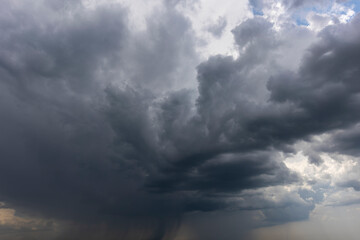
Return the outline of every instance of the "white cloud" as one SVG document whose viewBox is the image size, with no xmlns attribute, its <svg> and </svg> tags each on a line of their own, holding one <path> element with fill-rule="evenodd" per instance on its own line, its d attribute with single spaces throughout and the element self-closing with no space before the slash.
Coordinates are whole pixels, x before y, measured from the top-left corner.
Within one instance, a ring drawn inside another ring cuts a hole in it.
<svg viewBox="0 0 360 240">
<path fill-rule="evenodd" d="M 237 56 L 237 52 L 234 43 L 233 37 L 231 30 L 247 18 L 251 18 L 253 16 L 247 0 L 222 0 L 220 5 L 218 0 L 200 0 L 193 4 L 180 4 L 177 6 L 178 10 L 186 16 L 190 21 L 195 32 L 195 34 L 198 39 L 197 48 L 203 59 L 205 59 L 212 55 L 221 54 Z M 219 18 L 223 18 L 227 23 L 222 35 L 220 38 L 216 38 L 209 33 L 208 28 L 212 25 L 217 22 Z"/>
</svg>

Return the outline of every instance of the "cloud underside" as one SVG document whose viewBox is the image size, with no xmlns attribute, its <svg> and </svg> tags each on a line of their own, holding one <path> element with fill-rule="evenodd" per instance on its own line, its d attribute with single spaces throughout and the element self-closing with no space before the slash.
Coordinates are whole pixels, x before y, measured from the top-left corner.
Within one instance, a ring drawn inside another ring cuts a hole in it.
<svg viewBox="0 0 360 240">
<path fill-rule="evenodd" d="M 283 163 L 284 155 L 295 153 L 294 144 L 302 140 L 309 141 L 313 135 L 330 134 L 327 142 L 316 146 L 318 151 L 358 156 L 359 132 L 356 128 L 360 118 L 360 28 L 360 15 L 355 16 L 349 23 L 329 26 L 321 31 L 312 45 L 301 54 L 299 65 L 295 68 L 288 66 L 287 60 L 293 54 L 287 50 L 298 36 L 312 33 L 296 25 L 283 30 L 274 30 L 273 24 L 260 16 L 246 20 L 232 30 L 239 57 L 216 55 L 200 63 L 196 55 L 196 42 L 190 22 L 169 3 L 153 15 L 157 18 L 149 18 L 144 31 L 133 31 L 128 20 L 128 9 L 117 5 L 102 6 L 92 9 L 71 2 L 31 3 L 27 1 L 21 4 L 5 1 L 0 12 L 0 47 L 0 199 L 9 207 L 21 210 L 26 215 L 74 221 L 81 226 L 75 230 L 68 230 L 74 235 L 89 231 L 89 226 L 95 225 L 98 232 L 107 231 L 95 224 L 105 222 L 110 226 L 123 226 L 114 236 L 133 237 L 137 234 L 125 230 L 139 225 L 152 239 L 159 239 L 175 228 L 183 214 L 189 212 L 226 210 L 261 211 L 265 223 L 272 224 L 307 219 L 316 202 L 316 193 L 304 190 L 276 201 L 255 190 L 300 183 L 302 178 Z M 351 179 L 338 184 L 359 191 L 359 182 Z M 220 37 L 227 21 L 222 21 L 210 31 Z M 309 151 L 309 160 L 318 165 L 323 162 L 317 155 Z M 284 1 L 292 8 L 307 1 Z"/>
</svg>

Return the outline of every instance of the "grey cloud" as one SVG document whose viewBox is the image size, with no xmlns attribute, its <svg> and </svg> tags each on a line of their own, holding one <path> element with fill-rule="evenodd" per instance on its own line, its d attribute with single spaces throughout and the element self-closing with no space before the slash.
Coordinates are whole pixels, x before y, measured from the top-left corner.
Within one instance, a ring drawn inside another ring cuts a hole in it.
<svg viewBox="0 0 360 240">
<path fill-rule="evenodd" d="M 269 59 L 272 52 L 277 48 L 278 48 L 280 43 L 278 34 L 273 30 L 273 24 L 264 19 L 260 17 L 256 17 L 253 19 L 249 19 L 245 21 L 241 24 L 232 30 L 236 43 L 240 49 L 239 50 L 243 55 L 238 61 L 244 70 L 249 70 L 254 68 L 258 65 L 264 64 Z M 242 48 L 245 48 L 245 51 L 242 51 Z"/>
<path fill-rule="evenodd" d="M 234 35 L 235 40 L 238 45 L 242 47 L 246 46 L 248 44 L 255 45 L 258 47 L 263 47 L 268 48 L 274 40 L 274 36 L 275 34 L 272 28 L 273 24 L 264 19 L 260 17 L 255 17 L 257 18 L 247 20 L 238 26 L 232 31 Z"/>
<path fill-rule="evenodd" d="M 356 113 L 358 106 L 356 99 L 357 90 L 356 79 L 357 46 L 358 42 L 356 37 L 358 33 L 355 29 L 358 20 L 358 16 L 351 23 L 327 28 L 321 33 L 319 42 L 311 47 L 305 56 L 298 72 L 285 72 L 272 76 L 267 85 L 270 92 L 270 101 L 263 103 L 253 102 L 246 92 L 242 92 L 242 87 L 249 81 L 246 69 L 253 67 L 250 62 L 245 61 L 248 51 L 255 51 L 257 44 L 264 46 L 261 42 L 269 36 L 261 35 L 263 31 L 251 31 L 255 36 L 253 41 L 251 35 L 243 37 L 246 31 L 253 24 L 261 29 L 269 29 L 270 24 L 263 20 L 256 19 L 245 22 L 233 32 L 241 36 L 235 38 L 239 44 L 250 44 L 240 58 L 235 60 L 230 57 L 216 56 L 201 64 L 198 68 L 199 91 L 200 95 L 197 102 L 199 116 L 195 117 L 206 126 L 205 130 L 198 135 L 198 139 L 207 139 L 189 149 L 200 149 L 172 164 L 172 168 L 165 168 L 165 177 L 150 184 L 151 188 L 155 188 L 166 190 L 181 189 L 185 190 L 206 189 L 207 184 L 218 191 L 233 186 L 227 182 L 224 186 L 218 185 L 222 181 L 210 182 L 218 176 L 228 164 L 222 163 L 212 173 L 211 168 L 203 168 L 214 158 L 222 153 L 233 152 L 248 152 L 257 149 L 276 148 L 283 151 L 288 151 L 287 145 L 301 139 L 307 140 L 309 136 L 349 126 L 356 123 L 359 117 Z M 261 49 L 264 57 L 259 64 L 267 65 L 267 57 L 271 58 L 274 45 L 270 44 Z M 314 204 L 304 206 L 307 210 L 305 215 L 298 214 L 289 212 L 289 218 L 297 216 L 306 219 Z M 347 40 L 343 39 L 335 29 L 341 29 L 348 36 Z M 231 175 L 230 169 L 237 169 L 234 161 L 225 172 Z M 309 153 L 310 157 L 316 158 L 316 164 L 321 162 L 318 156 Z M 256 187 L 251 181 L 245 185 Z M 207 150 L 206 144 L 210 144 L 212 150 Z M 237 188 L 231 190 L 243 188 L 234 181 Z M 252 169 L 250 165 L 239 169 Z M 197 180 L 197 174 L 205 178 Z M 225 175 L 218 178 L 226 181 Z M 333 66 L 329 72 L 328 66 Z M 242 184 L 247 179 L 241 179 Z"/>
<path fill-rule="evenodd" d="M 219 17 L 216 23 L 208 27 L 208 30 L 213 36 L 218 38 L 221 37 L 221 36 L 223 32 L 226 27 L 227 23 L 226 19 L 222 17 Z"/>
<path fill-rule="evenodd" d="M 305 153 L 308 157 L 308 159 L 309 163 L 313 164 L 317 166 L 321 165 L 324 161 L 321 157 L 316 151 L 310 150 L 311 151 L 306 151 Z"/>
<path fill-rule="evenodd" d="M 356 205 L 360 204 L 360 199 L 349 199 L 351 200 L 346 200 L 341 202 L 330 204 L 327 206 L 332 206 L 336 207 L 341 206 L 339 207 L 343 206 L 347 206 Z"/>
<path fill-rule="evenodd" d="M 349 181 L 342 182 L 338 184 L 341 187 L 349 188 L 353 188 L 356 191 L 360 191 L 360 181 L 356 180 L 347 180 Z"/>
<path fill-rule="evenodd" d="M 78 3 L 69 8 L 58 1 L 46 4 L 14 6 L 10 1 L 3 3 L 15 8 L 13 15 L 2 14 L 0 25 L 5 37 L 1 38 L 0 77 L 1 117 L 0 132 L 0 201 L 29 215 L 79 222 L 79 226 L 63 234 L 86 237 L 92 224 L 97 227 L 102 220 L 111 230 L 98 230 L 100 237 L 113 239 L 115 235 L 130 239 L 137 237 L 136 231 L 125 231 L 132 223 L 150 239 L 159 239 L 173 232 L 185 212 L 207 212 L 234 208 L 238 210 L 255 209 L 262 211 L 269 222 L 274 223 L 306 219 L 316 203 L 305 199 L 319 197 L 316 193 L 302 191 L 299 198 L 284 199 L 279 203 L 268 202 L 263 195 L 256 196 L 256 206 L 249 206 L 249 200 L 239 207 L 230 199 L 247 191 L 290 184 L 302 180 L 286 167 L 279 152 L 291 152 L 293 143 L 312 135 L 350 126 L 358 122 L 358 82 L 359 43 L 358 16 L 350 24 L 331 26 L 322 32 L 318 43 L 310 48 L 298 72 L 283 71 L 275 60 L 282 43 L 270 23 L 261 18 L 247 20 L 234 29 L 233 33 L 240 52 L 239 59 L 220 55 L 212 57 L 195 68 L 196 58 L 190 23 L 169 4 L 148 22 L 144 32 L 135 32 L 128 28 L 127 10 L 117 6 L 105 6 L 89 11 Z M 186 89 L 194 84 L 191 78 L 197 70 L 198 90 Z"/>
<path fill-rule="evenodd" d="M 116 78 L 121 74 L 123 74 L 127 84 L 137 89 L 143 89 L 156 94 L 162 94 L 167 91 L 172 90 L 178 90 L 187 87 L 193 87 L 192 81 L 196 74 L 194 66 L 198 61 L 194 48 L 195 42 L 194 35 L 188 20 L 174 9 L 170 5 L 164 10 L 159 10 L 154 13 L 154 17 L 150 18 L 146 23 L 146 31 L 131 33 L 132 35 L 128 42 L 127 48 L 123 55 L 127 57 L 126 62 L 122 63 L 121 69 L 123 69 L 117 76 L 113 76 Z"/>
<path fill-rule="evenodd" d="M 306 189 L 300 189 L 299 192 L 300 197 L 305 200 L 308 201 L 315 203 L 321 203 L 323 201 L 324 197 L 324 191 L 321 189 L 310 190 Z"/>
<path fill-rule="evenodd" d="M 331 6 L 334 2 L 333 0 L 276 0 L 275 2 L 281 2 L 285 8 L 288 12 L 293 12 L 296 10 L 308 7 L 314 7 L 322 9 L 322 8 Z M 261 13 L 263 9 L 269 7 L 269 5 L 273 3 L 273 2 L 269 1 L 259 0 L 250 0 L 249 2 L 252 7 L 257 13 Z M 342 2 L 346 2 L 349 0 L 336 0 L 335 2 L 341 3 Z"/>
<path fill-rule="evenodd" d="M 20 13 L 30 10 L 39 15 L 39 20 L 24 13 L 21 28 L 14 28 L 1 42 L 4 53 L 1 58 L 2 96 L 5 100 L 1 103 L 2 153 L 2 197 L 11 204 L 31 209 L 45 208 L 43 212 L 54 214 L 69 214 L 74 211 L 74 205 L 81 203 L 88 191 L 96 190 L 99 186 L 94 182 L 93 189 L 89 189 L 91 184 L 83 179 L 94 174 L 103 177 L 104 166 L 96 162 L 106 156 L 107 146 L 111 141 L 111 130 L 101 113 L 103 95 L 96 73 L 102 59 L 110 60 L 113 56 L 111 48 L 121 49 L 122 38 L 126 33 L 121 14 L 122 9 L 102 9 L 90 16 L 80 11 L 76 21 L 61 17 L 54 11 L 54 20 L 41 25 L 44 9 L 19 9 L 15 9 Z M 16 24 L 16 19 L 7 19 L 7 23 Z M 57 205 L 63 206 L 59 210 L 55 209 Z M 89 105 L 89 97 L 93 99 Z M 79 212 L 85 210 L 80 208 Z"/>
<path fill-rule="evenodd" d="M 23 18 L 4 17 L 1 22 L 3 31 L 7 32 L 6 37 L 1 39 L 2 55 L 1 60 L 1 132 L 1 198 L 8 206 L 31 215 L 68 220 L 91 222 L 102 220 L 111 222 L 124 216 L 136 216 L 147 215 L 151 220 L 165 214 L 174 215 L 169 209 L 178 209 L 163 202 L 168 202 L 152 196 L 140 190 L 146 171 L 152 171 L 150 166 L 156 162 L 154 146 L 150 143 L 152 137 L 146 113 L 148 106 L 144 102 L 152 98 L 151 93 L 148 97 L 139 95 L 130 86 L 118 92 L 114 91 L 112 70 L 120 72 L 115 66 L 125 65 L 125 56 L 129 53 L 123 46 L 129 44 L 129 32 L 126 25 L 126 11 L 117 5 L 109 7 L 104 6 L 92 11 L 88 11 L 80 5 L 60 12 L 41 4 L 39 8 L 19 4 L 14 8 Z M 143 155 L 139 156 L 140 149 Z"/>
<path fill-rule="evenodd" d="M 249 189 L 277 185 L 281 185 L 293 182 L 298 180 L 296 174 L 291 174 L 283 163 L 279 162 L 274 156 L 270 157 L 272 153 L 255 153 L 246 155 L 221 155 L 211 159 L 206 159 L 205 163 L 196 165 L 191 168 L 187 168 L 176 166 L 180 169 L 169 170 L 164 179 L 155 180 L 150 187 L 155 187 L 160 190 L 176 191 L 177 190 L 196 191 L 200 190 L 204 193 L 209 192 L 221 193 L 222 192 L 231 192 L 235 193 L 245 189 Z"/>
<path fill-rule="evenodd" d="M 334 133 L 327 139 L 323 142 L 316 145 L 316 149 L 319 151 L 330 152 L 350 155 L 355 156 L 359 156 L 359 147 L 358 149 L 360 138 L 360 132 L 358 127 L 356 124 L 356 126 Z"/>
<path fill-rule="evenodd" d="M 314 1 L 306 0 L 283 0 L 284 5 L 291 9 L 292 8 L 297 8 L 309 5 L 314 5 L 314 3 L 320 5 L 324 4 L 328 4 L 332 2 L 331 0 L 318 0 Z"/>
<path fill-rule="evenodd" d="M 275 208 L 267 209 L 263 210 L 264 214 L 269 221 L 269 225 L 282 223 L 287 222 L 298 221 L 307 220 L 309 217 L 310 212 L 314 209 L 314 205 L 302 204 L 304 205 L 296 204 L 292 205 L 290 202 L 287 206 L 280 208 Z"/>
<path fill-rule="evenodd" d="M 290 192 L 285 191 L 280 186 L 276 186 L 269 188 L 265 188 L 257 190 L 253 190 L 245 191 L 239 195 L 239 199 L 232 205 L 230 209 L 238 209 L 242 211 L 258 211 L 262 216 L 263 220 L 259 222 L 254 222 L 258 227 L 265 226 L 269 226 L 296 221 L 301 221 L 309 219 L 310 213 L 314 209 L 316 204 L 322 202 L 324 197 L 323 191 L 319 190 L 315 191 L 301 188 Z"/>
<path fill-rule="evenodd" d="M 155 175 L 173 152 L 159 144 L 169 140 L 162 139 L 157 131 L 162 127 L 154 122 L 159 94 L 163 94 L 170 89 L 186 86 L 196 70 L 193 66 L 197 60 L 194 54 L 190 25 L 184 17 L 168 6 L 148 22 L 146 31 L 136 32 L 128 28 L 127 10 L 118 5 L 101 5 L 92 11 L 79 4 L 53 2 L 47 4 L 39 3 L 35 6 L 29 3 L 11 6 L 11 1 L 4 9 L 12 9 L 24 18 L 19 20 L 11 15 L 2 15 L 1 27 L 8 35 L 0 40 L 2 54 L 0 60 L 1 131 L 0 144 L 1 156 L 0 185 L 1 199 L 6 205 L 28 216 L 35 216 L 62 222 L 75 221 L 74 228 L 64 229 L 59 238 L 116 239 L 121 236 L 125 239 L 144 238 L 162 239 L 175 231 L 183 211 L 199 211 L 198 199 L 184 198 L 174 195 L 151 194 L 144 186 L 148 175 Z M 28 237 L 35 236 L 46 239 L 53 238 L 43 231 L 43 235 L 30 232 L 23 234 Z M 165 111 L 176 112 L 171 105 L 163 107 Z M 182 118 L 184 113 L 179 109 L 178 116 Z M 106 229 L 99 228 L 102 222 Z M 53 225 L 49 231 L 56 231 Z M 9 238 L 18 239 L 14 234 Z M 191 70 L 186 70 L 191 64 Z"/>
<path fill-rule="evenodd" d="M 205 139 L 187 149 L 194 153 L 184 157 L 164 169 L 164 176 L 160 175 L 149 186 L 159 191 L 179 189 L 185 190 L 206 189 L 207 185 L 219 191 L 233 186 L 228 183 L 221 185 L 221 180 L 211 181 L 216 178 L 226 180 L 225 176 L 218 177 L 222 169 L 227 167 L 227 163 L 220 163 L 212 173 L 211 168 L 203 168 L 221 153 L 253 151 L 257 149 L 276 148 L 288 152 L 288 145 L 300 139 L 305 139 L 312 135 L 347 126 L 355 123 L 359 117 L 353 112 L 357 107 L 356 102 L 348 100 L 351 93 L 331 90 L 334 82 L 345 81 L 350 84 L 351 80 L 355 75 L 351 74 L 344 78 L 338 76 L 352 68 L 354 62 L 350 61 L 340 64 L 332 63 L 331 66 L 338 66 L 337 75 L 332 74 L 331 78 L 326 71 L 320 71 L 322 65 L 325 69 L 327 63 L 323 63 L 321 49 L 326 46 L 335 50 L 342 59 L 354 59 L 351 55 L 347 56 L 347 49 L 352 44 L 330 44 L 335 37 L 330 28 L 322 33 L 322 40 L 311 48 L 305 57 L 298 73 L 285 72 L 281 75 L 276 75 L 269 80 L 270 102 L 261 104 L 251 101 L 246 92 L 242 92 L 242 88 L 249 80 L 246 71 L 251 63 L 245 61 L 247 52 L 243 54 L 244 59 L 240 58 L 235 60 L 230 57 L 216 56 L 201 64 L 198 68 L 199 91 L 200 95 L 197 102 L 199 116 L 193 118 L 198 120 L 197 124 L 203 124 L 207 127 L 197 135 L 198 139 Z M 271 25 L 264 20 L 254 19 L 246 22 L 234 30 L 234 34 L 245 34 L 247 29 L 252 29 L 247 25 L 268 29 Z M 238 36 L 238 44 L 252 43 L 245 51 L 254 51 L 258 43 L 263 46 L 262 41 L 270 36 L 261 35 L 262 31 L 258 31 L 254 43 L 250 38 Z M 266 57 L 271 57 L 273 45 L 268 45 L 263 60 L 260 64 L 267 64 Z M 230 169 L 237 169 L 235 162 L 231 162 L 230 166 L 225 172 L 231 175 Z M 319 93 L 317 88 L 328 90 L 332 92 L 323 96 Z M 356 25 L 356 18 L 352 23 L 341 29 L 352 28 Z M 251 169 L 251 163 L 257 161 L 253 160 L 246 167 L 241 165 L 239 169 Z M 231 191 L 242 189 L 242 185 L 234 181 L 236 187 Z M 248 182 L 246 187 L 258 187 L 256 183 Z M 330 57 L 331 61 L 337 61 L 337 55 Z M 355 38 L 349 37 L 353 44 L 357 44 Z M 239 174 L 244 178 L 247 174 Z M 247 181 L 240 178 L 242 183 Z M 236 176 L 230 179 L 237 180 Z M 252 33 L 257 33 L 256 28 Z M 317 69 L 313 66 L 318 64 Z"/>
<path fill-rule="evenodd" d="M 304 124 L 299 124 L 298 130 L 303 127 L 303 133 L 308 131 L 314 133 L 337 128 L 342 128 L 357 122 L 359 116 L 356 114 L 359 103 L 356 96 L 358 89 L 357 79 L 358 71 L 356 64 L 359 59 L 358 49 L 360 45 L 356 39 L 359 33 L 354 29 L 360 17 L 356 17 L 348 26 L 342 26 L 328 27 L 321 33 L 322 41 L 312 47 L 303 60 L 303 64 L 298 73 L 285 73 L 271 79 L 268 84 L 268 87 L 271 92 L 271 101 L 287 104 L 293 104 L 298 110 L 304 121 Z M 345 41 L 343 37 L 346 32 L 348 37 Z M 335 31 L 338 30 L 342 31 L 341 34 Z"/>
<path fill-rule="evenodd" d="M 263 0 L 249 0 L 249 3 L 253 8 L 256 12 L 260 12 L 262 10 L 263 6 Z"/>
</svg>

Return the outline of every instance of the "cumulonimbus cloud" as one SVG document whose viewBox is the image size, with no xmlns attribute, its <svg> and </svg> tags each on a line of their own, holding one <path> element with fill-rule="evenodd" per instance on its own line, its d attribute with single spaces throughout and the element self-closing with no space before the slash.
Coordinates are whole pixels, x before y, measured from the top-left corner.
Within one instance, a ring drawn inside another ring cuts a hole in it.
<svg viewBox="0 0 360 240">
<path fill-rule="evenodd" d="M 208 212 L 227 209 L 262 211 L 266 223 L 271 224 L 306 219 L 322 195 L 302 189 L 291 197 L 272 202 L 265 196 L 251 191 L 262 188 L 283 186 L 303 181 L 300 177 L 283 163 L 283 154 L 294 152 L 293 144 L 317 134 L 329 133 L 334 130 L 345 130 L 359 123 L 359 79 L 360 47 L 359 14 L 346 24 L 339 24 L 325 28 L 304 55 L 297 70 L 288 69 L 276 60 L 286 53 L 285 31 L 273 29 L 273 23 L 259 16 L 242 22 L 232 31 L 240 57 L 216 55 L 197 65 L 196 40 L 193 36 L 190 22 L 170 4 L 156 13 L 158 18 L 147 21 L 147 30 L 138 32 L 130 28 L 127 16 L 128 10 L 116 4 L 87 8 L 80 4 L 66 3 L 62 9 L 41 1 L 34 4 L 5 1 L 0 24 L 3 35 L 0 39 L 0 198 L 10 207 L 23 210 L 26 214 L 77 222 L 81 225 L 73 234 L 104 221 L 111 227 L 124 226 L 107 238 L 112 239 L 117 233 L 130 239 L 133 233 L 126 233 L 124 219 L 128 219 L 154 239 L 160 239 L 171 231 L 184 213 L 200 211 Z M 359 136 L 345 132 L 333 141 L 334 146 L 326 151 L 357 154 L 353 144 Z M 190 78 L 196 69 L 197 79 L 184 79 L 186 87 L 182 88 L 182 78 Z M 345 182 L 344 186 L 358 187 L 354 182 Z M 194 81 L 198 88 L 190 88 L 189 82 Z M 240 195 L 243 200 L 233 201 L 234 197 Z"/>
</svg>

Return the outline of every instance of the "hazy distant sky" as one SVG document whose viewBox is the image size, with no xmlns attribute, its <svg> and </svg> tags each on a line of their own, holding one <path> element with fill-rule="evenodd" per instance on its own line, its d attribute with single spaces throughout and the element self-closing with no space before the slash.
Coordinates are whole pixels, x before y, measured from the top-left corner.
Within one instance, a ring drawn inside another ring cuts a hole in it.
<svg viewBox="0 0 360 240">
<path fill-rule="evenodd" d="M 0 240 L 283 240 L 340 240 L 359 240 L 360 232 L 360 12 L 360 1 L 327 0 L 53 0 L 2 0 L 0 7 Z"/>
</svg>

